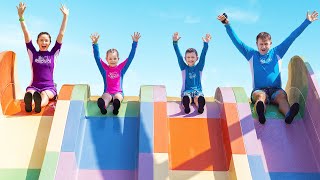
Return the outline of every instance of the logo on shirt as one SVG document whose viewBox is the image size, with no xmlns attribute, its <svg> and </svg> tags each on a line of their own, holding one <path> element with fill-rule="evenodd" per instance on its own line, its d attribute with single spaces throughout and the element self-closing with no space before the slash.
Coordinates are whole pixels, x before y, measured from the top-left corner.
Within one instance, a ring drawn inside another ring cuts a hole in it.
<svg viewBox="0 0 320 180">
<path fill-rule="evenodd" d="M 51 58 L 50 60 L 47 56 L 41 57 L 43 56 L 38 56 L 37 60 L 36 58 L 35 61 L 36 63 L 43 64 L 50 64 L 51 62 Z"/>
<path fill-rule="evenodd" d="M 260 62 L 261 64 L 265 64 L 271 62 L 272 59 L 270 58 L 260 58 Z"/>
<path fill-rule="evenodd" d="M 114 79 L 118 78 L 119 76 L 118 72 L 109 72 L 108 75 L 109 78 Z"/>
<path fill-rule="evenodd" d="M 196 78 L 196 74 L 193 72 L 189 72 L 189 79 L 195 79 Z"/>
</svg>

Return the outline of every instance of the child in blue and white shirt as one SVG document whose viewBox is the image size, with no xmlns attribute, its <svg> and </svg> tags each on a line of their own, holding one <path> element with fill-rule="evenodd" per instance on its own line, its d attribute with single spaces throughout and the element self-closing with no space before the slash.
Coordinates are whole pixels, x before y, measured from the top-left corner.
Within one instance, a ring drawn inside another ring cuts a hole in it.
<svg viewBox="0 0 320 180">
<path fill-rule="evenodd" d="M 200 114 L 204 112 L 205 100 L 202 90 L 201 79 L 204 66 L 205 62 L 205 58 L 208 48 L 208 44 L 211 39 L 211 35 L 206 33 L 206 37 L 203 37 L 204 46 L 200 58 L 199 63 L 195 65 L 196 61 L 199 59 L 198 54 L 196 50 L 192 48 L 187 49 L 184 58 L 186 62 L 184 62 L 183 58 L 180 52 L 178 45 L 178 41 L 181 37 L 177 31 L 173 36 L 173 44 L 177 57 L 180 68 L 182 72 L 182 77 L 183 83 L 181 91 L 182 103 L 183 104 L 185 113 L 190 113 L 190 102 L 194 102 L 198 108 L 198 111 Z"/>
</svg>

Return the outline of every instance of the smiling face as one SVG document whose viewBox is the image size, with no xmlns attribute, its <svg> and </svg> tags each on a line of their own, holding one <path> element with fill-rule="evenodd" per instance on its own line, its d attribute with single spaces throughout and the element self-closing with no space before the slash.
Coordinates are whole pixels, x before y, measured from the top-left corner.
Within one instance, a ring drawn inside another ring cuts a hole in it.
<svg viewBox="0 0 320 180">
<path fill-rule="evenodd" d="M 38 36 L 37 43 L 39 47 L 40 51 L 47 51 L 49 47 L 51 42 L 51 38 L 49 34 L 45 33 L 40 33 Z"/>
<path fill-rule="evenodd" d="M 187 52 L 185 55 L 185 59 L 187 64 L 189 65 L 187 66 L 194 66 L 196 62 L 198 59 L 198 57 L 196 53 L 194 52 Z"/>
<path fill-rule="evenodd" d="M 117 51 L 113 51 L 111 52 L 107 52 L 106 57 L 106 59 L 110 67 L 116 67 L 118 63 L 119 59 Z"/>
<path fill-rule="evenodd" d="M 193 48 L 188 48 L 186 51 L 185 56 L 185 58 L 184 56 L 186 62 L 188 66 L 194 66 L 196 62 L 198 59 L 198 55 L 197 51 Z"/>
<path fill-rule="evenodd" d="M 263 55 L 267 54 L 270 49 L 272 44 L 271 35 L 269 33 L 265 32 L 261 32 L 257 35 L 256 39 L 256 43 L 258 50 L 261 55 Z"/>
<path fill-rule="evenodd" d="M 256 41 L 257 47 L 258 49 L 260 54 L 263 55 L 267 54 L 270 49 L 272 44 L 271 40 L 267 39 L 265 39 L 259 38 L 257 42 Z"/>
</svg>

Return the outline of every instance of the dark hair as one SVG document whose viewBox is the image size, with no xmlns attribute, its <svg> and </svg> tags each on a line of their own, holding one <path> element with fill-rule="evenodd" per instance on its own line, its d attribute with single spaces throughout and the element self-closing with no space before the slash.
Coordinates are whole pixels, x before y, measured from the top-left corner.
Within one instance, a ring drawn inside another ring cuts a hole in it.
<svg viewBox="0 0 320 180">
<path fill-rule="evenodd" d="M 257 42 L 259 38 L 263 40 L 267 39 L 265 40 L 271 40 L 271 35 L 269 33 L 265 32 L 261 32 L 257 35 L 256 40 Z"/>
<path fill-rule="evenodd" d="M 197 49 L 191 48 L 189 48 L 187 49 L 185 54 L 194 52 L 196 55 L 197 57 L 198 55 L 198 54 L 196 50 Z"/>
<path fill-rule="evenodd" d="M 116 51 L 118 58 L 119 56 L 119 54 L 117 50 L 113 48 L 111 49 L 109 49 L 106 53 L 107 57 L 109 53 L 115 53 Z"/>
<path fill-rule="evenodd" d="M 40 32 L 37 37 L 37 41 L 38 41 L 40 36 L 46 34 L 44 35 L 48 35 L 49 36 L 50 44 L 51 42 L 51 37 L 49 33 L 47 32 Z"/>
</svg>

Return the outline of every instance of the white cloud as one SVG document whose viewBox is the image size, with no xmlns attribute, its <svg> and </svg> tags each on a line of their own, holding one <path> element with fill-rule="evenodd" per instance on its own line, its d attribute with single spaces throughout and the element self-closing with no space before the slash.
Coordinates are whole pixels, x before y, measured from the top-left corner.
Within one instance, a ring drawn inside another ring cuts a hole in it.
<svg viewBox="0 0 320 180">
<path fill-rule="evenodd" d="M 224 12 L 228 15 L 228 18 L 233 21 L 239 21 L 245 23 L 254 23 L 258 21 L 259 19 L 259 15 L 257 13 L 253 12 L 251 12 L 243 10 L 236 8 L 227 8 L 221 11 Z M 220 14 L 222 14 L 221 12 Z"/>
<path fill-rule="evenodd" d="M 185 15 L 176 13 L 162 12 L 161 12 L 157 15 L 161 18 L 167 20 L 183 20 L 183 22 L 189 24 L 193 24 L 200 23 L 200 19 L 199 17 L 195 17 L 190 15 Z"/>
<path fill-rule="evenodd" d="M 161 18 L 166 19 L 179 19 L 183 18 L 183 16 L 179 14 L 164 12 L 160 12 L 158 16 Z"/>
<path fill-rule="evenodd" d="M 184 22 L 184 23 L 191 24 L 195 24 L 200 23 L 200 19 L 201 18 L 197 17 L 190 16 L 189 15 L 185 17 Z"/>
</svg>

